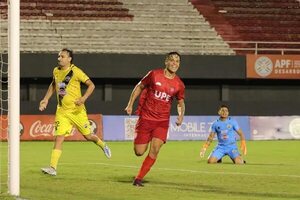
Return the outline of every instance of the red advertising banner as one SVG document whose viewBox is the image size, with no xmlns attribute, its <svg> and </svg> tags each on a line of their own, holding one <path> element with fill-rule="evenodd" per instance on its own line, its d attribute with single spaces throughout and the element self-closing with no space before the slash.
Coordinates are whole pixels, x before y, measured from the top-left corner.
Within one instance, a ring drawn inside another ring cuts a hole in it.
<svg viewBox="0 0 300 200">
<path fill-rule="evenodd" d="M 246 58 L 247 66 L 247 78 L 270 79 L 300 79 L 300 55 L 252 55 L 248 54 Z"/>
<path fill-rule="evenodd" d="M 55 115 L 20 115 L 20 138 L 22 141 L 41 140 L 53 140 L 54 138 L 53 134 L 55 129 L 54 125 Z M 90 122 L 92 134 L 96 134 L 99 138 L 103 139 L 103 134 L 102 115 L 98 114 L 92 114 L 88 116 Z M 7 125 L 7 116 L 1 116 L 1 135 L 0 140 L 7 140 L 7 134 L 8 130 Z M 83 136 L 74 128 L 72 129 L 71 135 L 65 138 L 65 140 L 78 141 L 85 140 Z"/>
</svg>

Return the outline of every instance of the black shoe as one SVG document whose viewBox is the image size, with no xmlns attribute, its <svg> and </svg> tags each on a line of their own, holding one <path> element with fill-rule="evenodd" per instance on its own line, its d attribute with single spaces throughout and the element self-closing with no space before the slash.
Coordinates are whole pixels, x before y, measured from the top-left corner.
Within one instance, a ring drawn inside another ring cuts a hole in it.
<svg viewBox="0 0 300 200">
<path fill-rule="evenodd" d="M 243 160 L 243 163 L 246 164 L 246 162 L 247 161 Z"/>
<path fill-rule="evenodd" d="M 222 163 L 222 159 L 220 159 L 216 162 L 218 163 Z"/>
<path fill-rule="evenodd" d="M 134 186 L 140 187 L 144 187 L 143 183 L 142 185 L 142 180 L 139 179 L 135 179 L 133 183 Z"/>
</svg>

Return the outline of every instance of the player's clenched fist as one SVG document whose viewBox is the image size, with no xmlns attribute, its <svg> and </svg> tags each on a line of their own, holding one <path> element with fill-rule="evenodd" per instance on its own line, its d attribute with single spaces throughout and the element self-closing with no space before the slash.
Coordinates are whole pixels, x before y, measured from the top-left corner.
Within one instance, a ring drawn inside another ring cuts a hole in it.
<svg viewBox="0 0 300 200">
<path fill-rule="evenodd" d="M 130 115 L 132 114 L 132 107 L 128 106 L 124 109 L 127 114 Z"/>
<path fill-rule="evenodd" d="M 42 101 L 41 99 L 39 106 L 39 110 L 42 111 L 46 109 L 48 102 L 48 100 L 44 99 Z"/>
<path fill-rule="evenodd" d="M 200 157 L 203 158 L 208 147 L 208 145 L 206 142 L 201 149 L 200 152 Z"/>
<path fill-rule="evenodd" d="M 200 157 L 203 158 L 205 154 L 206 150 L 206 148 L 202 148 L 200 152 Z"/>
</svg>

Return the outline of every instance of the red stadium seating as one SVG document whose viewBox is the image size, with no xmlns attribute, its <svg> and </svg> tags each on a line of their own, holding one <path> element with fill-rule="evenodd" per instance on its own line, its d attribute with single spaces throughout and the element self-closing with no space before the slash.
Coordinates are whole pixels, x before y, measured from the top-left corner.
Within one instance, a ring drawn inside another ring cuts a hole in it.
<svg viewBox="0 0 300 200">
<path fill-rule="evenodd" d="M 32 0 L 21 0 L 20 9 L 21 15 L 21 19 L 44 19 L 57 20 L 62 19 L 67 20 L 95 20 L 99 19 L 104 20 L 132 20 L 133 16 L 128 13 L 129 9 L 123 8 L 123 3 L 116 0 L 106 0 L 102 1 L 96 0 L 38 0 L 40 1 Z M 4 2 L 4 0 L 0 0 L 1 14 L 2 18 L 7 18 L 7 6 Z"/>
<path fill-rule="evenodd" d="M 21 0 L 20 49 L 23 52 L 54 52 L 66 46 L 79 52 L 84 53 L 131 53 L 164 54 L 165 52 L 177 50 L 183 54 L 192 55 L 234 55 L 235 53 L 229 46 L 205 20 L 202 15 L 198 15 L 198 11 L 194 9 L 193 5 L 187 1 L 161 0 L 151 1 L 147 0 L 37 0 Z M 7 0 L 0 0 L 1 12 L 1 22 L 4 28 L 9 23 L 7 20 Z M 7 48 L 7 35 L 5 31 L 0 38 L 4 42 L 0 44 L 1 50 Z"/>
<path fill-rule="evenodd" d="M 189 0 L 194 6 L 209 22 L 218 32 L 224 40 L 228 42 L 232 48 L 250 47 L 251 45 L 235 43 L 231 45 L 230 41 L 256 41 L 258 42 L 267 41 L 271 44 L 266 46 L 276 49 L 277 47 L 281 49 L 286 48 L 294 49 L 299 47 L 299 44 L 292 44 L 292 42 L 300 42 L 300 15 L 299 11 L 300 5 L 296 0 L 243 0 L 239 1 L 231 0 Z M 291 44 L 284 43 L 282 46 L 278 42 L 291 42 Z M 246 53 L 242 51 L 235 51 L 238 53 Z M 261 46 L 266 47 L 263 43 Z M 279 50 L 277 53 L 281 53 Z M 277 42 L 273 44 L 272 42 Z"/>
</svg>

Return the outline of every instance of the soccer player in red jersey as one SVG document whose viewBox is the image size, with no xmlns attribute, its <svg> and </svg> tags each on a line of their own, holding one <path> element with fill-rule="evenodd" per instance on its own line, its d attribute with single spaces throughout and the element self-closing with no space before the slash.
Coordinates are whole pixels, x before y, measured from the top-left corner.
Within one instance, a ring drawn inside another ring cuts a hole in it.
<svg viewBox="0 0 300 200">
<path fill-rule="evenodd" d="M 176 52 L 171 52 L 166 56 L 165 63 L 165 68 L 152 70 L 136 85 L 132 92 L 127 106 L 125 109 L 128 115 L 132 115 L 133 105 L 137 97 L 141 94 L 139 102 L 138 111 L 139 118 L 135 129 L 136 133 L 136 137 L 134 140 L 134 151 L 137 156 L 142 156 L 147 150 L 150 143 L 150 149 L 140 169 L 138 174 L 135 178 L 133 185 L 138 186 L 143 186 L 142 180 L 147 173 L 148 173 L 155 162 L 162 145 L 166 142 L 169 124 L 171 106 L 174 96 L 177 100 L 177 107 L 178 115 L 176 125 L 181 125 L 184 117 L 185 109 L 184 96 L 185 98 L 185 88 L 184 84 L 176 74 L 176 73 L 180 66 L 180 54 Z"/>
</svg>

